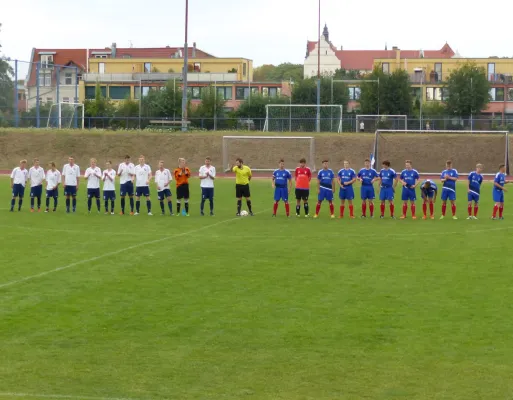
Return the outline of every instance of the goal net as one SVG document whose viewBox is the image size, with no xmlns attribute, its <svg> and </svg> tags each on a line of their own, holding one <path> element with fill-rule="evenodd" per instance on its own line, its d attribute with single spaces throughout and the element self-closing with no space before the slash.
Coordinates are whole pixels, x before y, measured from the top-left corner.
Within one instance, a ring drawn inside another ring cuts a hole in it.
<svg viewBox="0 0 513 400">
<path fill-rule="evenodd" d="M 245 164 L 249 166 L 253 171 L 274 171 L 278 166 L 279 160 L 283 158 L 287 169 L 295 169 L 300 159 L 305 158 L 309 167 L 315 172 L 315 139 L 312 137 L 291 137 L 269 136 L 223 136 L 223 164 L 226 172 L 230 171 L 235 162 L 236 158 L 242 158 Z"/>
<path fill-rule="evenodd" d="M 268 104 L 266 107 L 266 118 L 263 131 L 276 132 L 342 132 L 342 128 L 343 106 L 339 105 L 304 105 L 282 104 Z"/>
<path fill-rule="evenodd" d="M 83 103 L 71 103 L 61 102 L 56 104 L 52 104 L 49 111 L 47 123 L 47 128 L 69 129 L 73 128 L 78 129 L 84 129 L 84 115 L 85 111 Z"/>
<path fill-rule="evenodd" d="M 407 130 L 407 115 L 356 115 L 356 131 L 360 132 L 362 127 L 364 132 L 374 132 L 378 129 L 382 129 Z"/>
<path fill-rule="evenodd" d="M 467 174 L 475 170 L 477 162 L 484 165 L 484 175 L 492 175 L 496 173 L 499 164 L 505 163 L 509 173 L 509 133 L 505 131 L 469 131 L 427 130 L 407 131 L 401 130 L 376 130 L 375 135 L 374 151 L 376 162 L 375 168 L 379 168 L 384 160 L 390 160 L 393 169 L 402 170 L 405 160 L 411 160 L 415 169 L 424 174 L 433 175 L 439 175 L 444 168 L 446 160 L 452 160 L 454 167 L 462 174 Z"/>
</svg>

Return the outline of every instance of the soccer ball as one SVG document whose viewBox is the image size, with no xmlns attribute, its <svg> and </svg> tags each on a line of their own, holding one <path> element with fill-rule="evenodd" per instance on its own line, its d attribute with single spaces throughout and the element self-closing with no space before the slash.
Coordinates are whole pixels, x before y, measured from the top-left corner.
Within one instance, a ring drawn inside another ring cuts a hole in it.
<svg viewBox="0 0 513 400">
<path fill-rule="evenodd" d="M 248 212 L 246 210 L 242 210 L 244 211 L 241 211 L 240 215 L 243 217 L 244 217 L 248 216 Z"/>
</svg>

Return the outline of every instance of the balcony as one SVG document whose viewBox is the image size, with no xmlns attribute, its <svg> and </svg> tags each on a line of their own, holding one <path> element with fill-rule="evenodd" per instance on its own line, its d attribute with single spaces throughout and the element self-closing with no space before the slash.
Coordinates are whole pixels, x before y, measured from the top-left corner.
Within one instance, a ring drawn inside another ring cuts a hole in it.
<svg viewBox="0 0 513 400">
<path fill-rule="evenodd" d="M 489 74 L 488 77 L 489 82 L 497 84 L 513 84 L 513 75 L 508 73 L 509 74 L 505 74 L 498 73 L 494 74 Z"/>
<path fill-rule="evenodd" d="M 157 73 L 129 73 L 109 74 L 91 73 L 83 74 L 82 80 L 87 83 L 109 83 L 142 82 L 166 82 L 172 80 L 182 81 L 182 74 L 178 73 Z M 238 77 L 238 73 L 201 73 L 189 72 L 187 82 L 194 83 L 234 82 L 237 82 Z"/>
<path fill-rule="evenodd" d="M 441 84 L 447 79 L 449 74 L 445 74 L 438 72 L 432 71 L 428 73 L 421 71 L 409 74 L 411 84 Z"/>
</svg>

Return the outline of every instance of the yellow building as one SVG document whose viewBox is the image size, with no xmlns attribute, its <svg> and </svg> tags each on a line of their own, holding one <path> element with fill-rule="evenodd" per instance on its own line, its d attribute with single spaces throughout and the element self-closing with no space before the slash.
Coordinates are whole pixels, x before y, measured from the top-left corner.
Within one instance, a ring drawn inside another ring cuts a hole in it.
<svg viewBox="0 0 513 400">
<path fill-rule="evenodd" d="M 485 70 L 492 87 L 490 91 L 491 101 L 485 113 L 513 113 L 513 58 L 501 58 L 497 57 L 481 58 L 464 58 L 457 56 L 450 58 L 414 58 L 410 59 L 402 57 L 398 51 L 396 58 L 383 58 L 375 59 L 375 65 L 380 66 L 385 73 L 391 73 L 399 68 L 408 72 L 413 87 L 418 97 L 427 102 L 432 101 L 444 101 L 447 94 L 444 90 L 444 85 L 453 70 L 458 69 L 463 63 L 472 62 Z"/>
</svg>

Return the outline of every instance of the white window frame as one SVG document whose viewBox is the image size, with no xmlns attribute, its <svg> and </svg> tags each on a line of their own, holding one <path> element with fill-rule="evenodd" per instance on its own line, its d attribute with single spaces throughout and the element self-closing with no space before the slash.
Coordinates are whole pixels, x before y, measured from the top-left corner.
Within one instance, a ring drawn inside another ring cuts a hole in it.
<svg viewBox="0 0 513 400">
<path fill-rule="evenodd" d="M 65 72 L 65 76 L 64 83 L 66 85 L 73 85 L 73 74 L 70 72 Z M 69 82 L 68 84 L 68 80 L 69 78 Z"/>
</svg>

